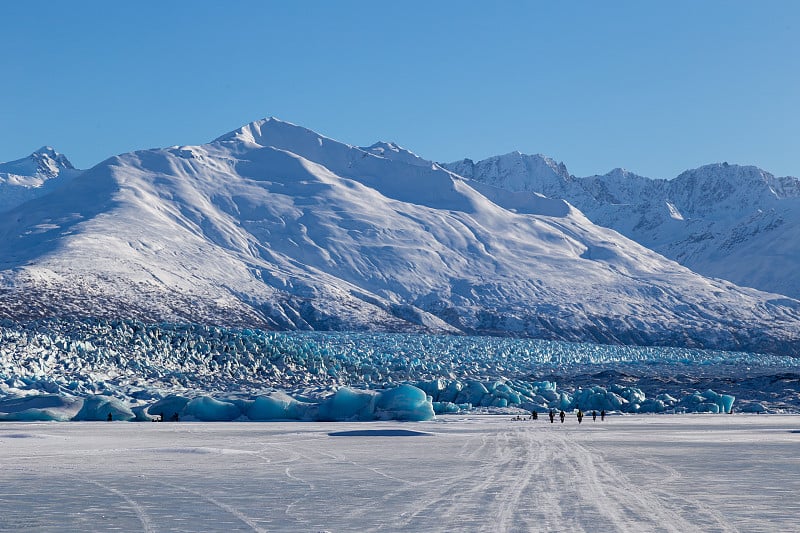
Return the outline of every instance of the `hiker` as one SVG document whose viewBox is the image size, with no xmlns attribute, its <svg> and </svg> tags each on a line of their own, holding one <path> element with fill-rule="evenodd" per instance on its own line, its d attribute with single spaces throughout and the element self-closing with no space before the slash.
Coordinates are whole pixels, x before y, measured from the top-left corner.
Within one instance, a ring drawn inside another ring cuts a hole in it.
<svg viewBox="0 0 800 533">
<path fill-rule="evenodd" d="M 583 416 L 584 416 L 581 410 L 579 409 L 578 408 L 577 417 L 578 423 L 581 424 L 582 422 Z"/>
<path fill-rule="evenodd" d="M 172 416 L 170 421 L 177 422 L 181 419 L 179 419 L 179 415 L 176 411 Z"/>
<path fill-rule="evenodd" d="M 113 420 L 112 413 L 109 412 L 108 416 L 107 417 L 107 421 L 111 422 Z"/>
<path fill-rule="evenodd" d="M 559 415 L 561 423 L 564 423 L 565 417 L 565 412 L 562 410 L 561 410 Z"/>
<path fill-rule="evenodd" d="M 597 412 L 594 410 L 593 409 L 592 414 L 593 422 L 596 421 L 597 416 Z"/>
<path fill-rule="evenodd" d="M 605 409 L 601 410 L 601 422 L 604 421 L 605 415 L 605 410 L 603 410 Z"/>
<path fill-rule="evenodd" d="M 554 422 L 555 414 L 553 410 L 550 410 L 549 415 L 550 422 L 551 424 Z"/>
<path fill-rule="evenodd" d="M 536 410 L 533 410 L 531 416 L 531 420 L 535 420 L 534 421 L 538 419 L 538 414 Z"/>
</svg>

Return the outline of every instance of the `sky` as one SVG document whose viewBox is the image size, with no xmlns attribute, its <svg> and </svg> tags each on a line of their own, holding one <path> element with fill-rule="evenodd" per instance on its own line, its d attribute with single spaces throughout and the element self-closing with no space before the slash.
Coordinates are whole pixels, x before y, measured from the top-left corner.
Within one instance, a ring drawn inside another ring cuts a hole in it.
<svg viewBox="0 0 800 533">
<path fill-rule="evenodd" d="M 373 2 L 335 1 L 210 1 L 64 2 L 28 0 L 0 4 L 0 162 L 21 158 L 46 144 L 65 154 L 78 168 L 87 168 L 115 154 L 153 147 L 202 144 L 254 120 L 274 116 L 355 146 L 391 140 L 432 161 L 476 160 L 513 151 L 542 153 L 562 162 L 577 176 L 599 174 L 619 166 L 653 178 L 671 178 L 690 168 L 717 161 L 756 165 L 777 175 L 800 175 L 800 2 L 789 0 L 741 1 L 721 0 L 521 2 L 435 1 Z"/>
</svg>

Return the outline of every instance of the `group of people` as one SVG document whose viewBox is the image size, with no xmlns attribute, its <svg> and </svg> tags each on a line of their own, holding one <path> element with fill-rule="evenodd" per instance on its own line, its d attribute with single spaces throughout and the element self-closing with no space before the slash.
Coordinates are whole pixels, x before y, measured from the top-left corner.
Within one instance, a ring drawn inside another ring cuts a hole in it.
<svg viewBox="0 0 800 533">
<path fill-rule="evenodd" d="M 578 409 L 576 415 L 579 424 L 581 424 L 584 417 L 584 412 L 580 409 Z M 548 413 L 550 423 L 554 423 L 556 415 L 556 411 L 551 409 Z M 532 410 L 529 419 L 532 420 L 538 420 L 538 413 L 536 410 Z M 564 423 L 567 414 L 562 410 L 558 414 L 561 423 Z M 601 422 L 605 420 L 606 413 L 604 409 L 600 411 Z M 596 410 L 593 410 L 591 414 L 593 421 L 596 421 L 598 414 Z M 518 415 L 511 419 L 514 421 L 521 421 L 525 419 L 522 416 Z"/>
</svg>

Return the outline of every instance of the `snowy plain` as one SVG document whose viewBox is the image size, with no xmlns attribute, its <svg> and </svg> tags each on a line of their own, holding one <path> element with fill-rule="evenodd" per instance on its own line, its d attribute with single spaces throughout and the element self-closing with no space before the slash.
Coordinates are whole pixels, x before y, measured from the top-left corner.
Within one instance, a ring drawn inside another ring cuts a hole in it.
<svg viewBox="0 0 800 533">
<path fill-rule="evenodd" d="M 264 423 L 0 423 L 0 444 L 3 464 L 0 470 L 0 531 L 361 531 L 765 531 L 796 531 L 800 509 L 800 415 L 663 415 L 609 416 L 604 423 L 586 418 L 580 426 L 571 414 L 564 424 L 535 421 L 512 421 L 510 416 L 454 415 L 426 422 L 320 423 L 286 422 Z"/>
</svg>

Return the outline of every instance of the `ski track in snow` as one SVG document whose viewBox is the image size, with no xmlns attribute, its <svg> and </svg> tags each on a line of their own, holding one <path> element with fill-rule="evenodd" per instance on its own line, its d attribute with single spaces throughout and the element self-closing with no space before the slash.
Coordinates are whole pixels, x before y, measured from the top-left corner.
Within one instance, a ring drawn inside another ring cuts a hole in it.
<svg viewBox="0 0 800 533">
<path fill-rule="evenodd" d="M 181 486 L 170 483 L 162 483 L 165 485 L 177 490 L 180 490 L 194 495 L 204 501 L 209 503 L 222 510 L 232 515 L 250 527 L 255 533 L 266 533 L 267 530 L 260 527 L 257 523 L 234 507 L 224 503 L 199 491 L 194 490 Z"/>
<path fill-rule="evenodd" d="M 105 483 L 90 479 L 86 479 L 85 481 L 94 485 L 119 497 L 133 510 L 140 521 L 144 532 L 147 533 L 152 533 L 156 531 L 154 527 L 151 519 L 143 506 L 122 491 Z"/>
<path fill-rule="evenodd" d="M 32 509 L 42 509 L 27 530 L 60 531 L 69 526 L 151 531 L 405 531 L 582 532 L 596 531 L 688 533 L 692 532 L 789 531 L 799 507 L 793 496 L 799 488 L 796 473 L 799 417 L 740 416 L 614 417 L 607 422 L 546 421 L 511 421 L 502 416 L 474 416 L 466 418 L 449 417 L 416 425 L 421 431 L 410 437 L 386 436 L 409 424 L 382 422 L 369 423 L 373 436 L 330 436 L 331 430 L 364 427 L 363 423 L 175 424 L 49 424 L 47 434 L 35 431 L 44 424 L 31 424 L 31 431 L 0 431 L 5 467 L 0 470 L 0 531 L 11 531 L 30 520 Z M 742 490 L 749 500 L 733 496 L 733 490 Z"/>
<path fill-rule="evenodd" d="M 575 438 L 576 434 L 563 432 L 559 425 L 543 430 L 531 425 L 498 434 L 488 439 L 482 434 L 464 443 L 458 456 L 466 462 L 479 461 L 482 467 L 466 470 L 466 474 L 438 479 L 427 484 L 425 490 L 415 487 L 417 496 L 404 520 L 393 525 L 403 530 L 452 531 L 452 525 L 473 513 L 476 508 L 495 509 L 491 521 L 496 531 L 586 531 L 611 530 L 624 532 L 657 531 L 676 533 L 709 530 L 694 525 L 669 506 L 664 493 L 643 491 L 599 455 L 580 444 Z M 705 513 L 713 531 L 737 531 L 714 510 L 696 502 L 682 501 L 697 508 L 694 512 Z M 439 527 L 433 527 L 423 518 L 435 515 Z M 381 531 L 392 524 L 386 524 L 370 531 Z M 394 495 L 398 497 L 407 492 L 405 488 Z"/>
</svg>

